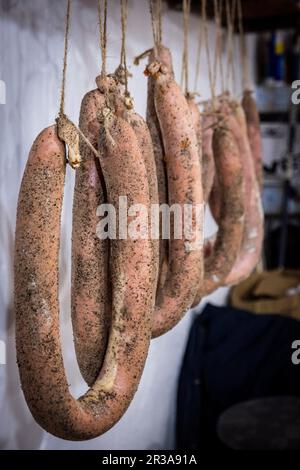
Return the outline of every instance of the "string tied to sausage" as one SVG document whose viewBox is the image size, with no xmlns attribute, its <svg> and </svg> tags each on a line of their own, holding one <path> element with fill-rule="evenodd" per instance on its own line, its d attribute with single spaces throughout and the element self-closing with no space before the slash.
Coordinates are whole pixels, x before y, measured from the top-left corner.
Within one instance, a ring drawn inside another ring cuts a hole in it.
<svg viewBox="0 0 300 470">
<path fill-rule="evenodd" d="M 226 9 L 227 29 L 227 60 L 226 83 L 226 87 L 229 91 L 231 86 L 232 91 L 235 92 L 236 88 L 236 78 L 234 56 L 234 29 L 235 19 L 237 7 L 237 0 L 232 0 L 231 6 L 228 0 L 226 0 L 226 6 L 225 4 Z"/>
<path fill-rule="evenodd" d="M 181 85 L 185 92 L 185 96 L 188 98 L 191 98 L 189 91 L 189 22 L 190 18 L 191 0 L 183 0 L 183 45 L 182 60 L 181 81 Z"/>
<path fill-rule="evenodd" d="M 78 127 L 68 117 L 65 113 L 65 97 L 66 83 L 68 58 L 69 40 L 70 30 L 71 12 L 72 0 L 67 0 L 67 7 L 65 24 L 64 47 L 64 52 L 61 89 L 60 98 L 60 103 L 58 116 L 56 120 L 58 137 L 64 142 L 68 148 L 68 162 L 73 169 L 79 168 L 81 162 L 81 158 L 79 150 L 79 138 L 81 137 L 94 153 L 98 156 L 98 152 Z"/>
<path fill-rule="evenodd" d="M 162 44 L 162 4 L 161 0 L 149 0 L 149 7 L 151 20 L 151 24 L 154 44 L 153 48 L 147 50 L 135 57 L 134 61 L 134 65 L 139 65 L 140 61 L 150 56 L 154 51 L 154 62 L 157 67 L 157 71 L 149 70 L 149 67 L 146 67 L 144 73 L 147 77 L 150 76 L 156 77 L 159 72 L 167 73 L 166 69 L 163 64 L 160 63 L 159 54 L 159 50 Z M 162 68 L 160 71 L 160 66 Z"/>
</svg>

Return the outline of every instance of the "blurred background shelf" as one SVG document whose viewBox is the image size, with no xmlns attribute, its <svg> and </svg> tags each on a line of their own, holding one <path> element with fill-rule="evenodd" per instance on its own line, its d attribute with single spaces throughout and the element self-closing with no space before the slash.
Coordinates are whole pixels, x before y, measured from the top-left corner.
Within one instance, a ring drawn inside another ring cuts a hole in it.
<svg viewBox="0 0 300 470">
<path fill-rule="evenodd" d="M 260 2 L 256 0 L 242 0 L 242 4 L 244 16 L 244 29 L 249 32 L 268 31 L 278 29 L 298 29 L 300 26 L 300 4 L 299 0 L 264 0 Z M 169 7 L 178 10 L 182 10 L 182 0 L 168 0 Z M 201 4 L 198 0 L 192 0 L 192 8 L 193 12 L 200 12 Z M 213 0 L 207 0 L 208 15 L 212 17 L 213 15 Z M 223 18 L 223 24 L 226 24 L 226 18 L 224 13 Z"/>
<path fill-rule="evenodd" d="M 287 111 L 261 111 L 260 114 L 260 119 L 261 123 L 288 123 L 289 121 L 289 112 Z M 298 115 L 297 119 L 299 123 L 300 121 L 300 116 Z"/>
</svg>

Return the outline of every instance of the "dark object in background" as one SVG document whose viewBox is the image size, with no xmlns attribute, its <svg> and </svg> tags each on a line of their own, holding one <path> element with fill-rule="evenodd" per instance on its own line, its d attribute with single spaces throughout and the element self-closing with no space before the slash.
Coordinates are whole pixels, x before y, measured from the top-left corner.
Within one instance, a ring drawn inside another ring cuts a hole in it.
<svg viewBox="0 0 300 470">
<path fill-rule="evenodd" d="M 245 32 L 264 31 L 270 31 L 286 29 L 290 30 L 298 26 L 299 22 L 299 15 L 298 0 L 264 0 L 258 4 L 256 0 L 242 0 L 243 16 L 243 24 Z M 182 10 L 182 0 L 168 0 L 167 2 L 169 7 L 178 10 Z M 200 14 L 201 10 L 201 2 L 198 0 L 191 0 L 191 8 L 193 12 Z M 214 0 L 207 0 L 207 13 L 209 18 L 214 17 Z M 223 8 L 223 14 L 222 23 L 225 27 L 227 23 L 226 8 Z M 239 31 L 238 17 L 235 20 L 235 30 Z"/>
<path fill-rule="evenodd" d="M 257 398 L 279 396 L 300 396 L 300 367 L 293 364 L 291 358 L 293 351 L 291 347 L 293 342 L 300 338 L 300 322 L 295 320 L 276 315 L 255 315 L 244 311 L 226 307 L 216 307 L 208 304 L 201 315 L 197 316 L 192 326 L 179 379 L 177 403 L 177 423 L 176 432 L 178 449 L 193 450 L 199 449 L 214 450 L 228 448 L 217 436 L 217 423 L 222 413 L 235 404 Z"/>
<path fill-rule="evenodd" d="M 299 80 L 300 74 L 300 35 L 298 30 L 292 36 L 288 45 L 288 49 L 287 72 L 287 83 L 291 83 L 296 80 Z"/>
<path fill-rule="evenodd" d="M 257 36 L 256 55 L 256 75 L 257 73 L 256 80 L 258 84 L 263 83 L 268 75 L 269 61 L 268 63 L 269 53 L 268 47 L 270 34 L 269 33 L 265 33 Z"/>
<path fill-rule="evenodd" d="M 300 226 L 291 222 L 287 225 L 287 242 L 285 250 L 285 268 L 290 269 L 300 269 L 300 252 L 299 248 L 300 232 Z M 268 233 L 265 239 L 264 246 L 264 251 L 266 263 L 266 267 L 269 271 L 278 267 L 278 255 L 281 237 L 282 229 L 280 225 L 279 227 L 273 230 Z"/>
<path fill-rule="evenodd" d="M 231 288 L 229 296 L 229 306 L 257 314 L 277 314 L 300 320 L 300 270 L 296 270 L 276 269 L 278 270 L 255 272 L 245 280 L 238 285 Z"/>
<path fill-rule="evenodd" d="M 231 448 L 237 450 L 292 450 L 300 449 L 300 398 L 292 397 L 276 397 L 253 400 L 236 405 L 225 411 L 220 417 L 217 428 L 220 439 Z"/>
</svg>

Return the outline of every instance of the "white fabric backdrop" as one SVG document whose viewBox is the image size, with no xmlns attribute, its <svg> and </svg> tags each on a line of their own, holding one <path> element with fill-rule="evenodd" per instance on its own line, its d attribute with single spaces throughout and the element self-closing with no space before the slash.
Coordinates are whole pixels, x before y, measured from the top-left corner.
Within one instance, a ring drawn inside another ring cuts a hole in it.
<svg viewBox="0 0 300 470">
<path fill-rule="evenodd" d="M 103 436 L 88 442 L 78 443 L 67 442 L 53 437 L 45 432 L 35 423 L 28 410 L 20 388 L 15 356 L 14 335 L 12 264 L 16 204 L 19 186 L 29 149 L 35 136 L 45 127 L 53 123 L 58 107 L 63 47 L 63 37 L 65 2 L 60 0 L 0 0 L 0 79 L 6 82 L 6 105 L 0 104 L 0 218 L 1 222 L 0 235 L 0 340 L 6 342 L 7 364 L 0 367 L 0 449 L 171 449 L 174 444 L 175 397 L 178 374 L 191 320 L 191 313 L 171 332 L 152 342 L 142 381 L 134 400 L 126 414 L 114 428 Z M 98 47 L 98 34 L 96 0 L 74 0 L 68 73 L 66 109 L 71 118 L 77 122 L 81 99 L 86 92 L 94 87 L 94 79 L 99 71 L 100 57 Z M 85 387 L 75 361 L 70 320 L 70 237 L 74 172 L 68 169 L 64 209 L 61 266 L 61 323 L 65 364 L 71 389 L 77 395 L 85 391 Z M 129 0 L 128 35 L 128 57 L 130 65 L 134 56 L 151 47 L 152 37 L 146 0 Z M 172 50 L 177 78 L 180 79 L 180 71 L 182 44 L 182 17 L 178 12 L 167 11 L 164 17 L 164 41 Z M 109 70 L 113 71 L 118 62 L 120 45 L 119 0 L 111 0 L 109 4 L 109 45 L 108 60 Z M 132 67 L 133 77 L 130 81 L 130 88 L 135 98 L 136 108 L 139 113 L 145 114 L 146 84 L 142 66 Z M 191 74 L 193 78 L 199 19 L 194 15 L 191 19 Z M 210 96 L 205 61 L 203 57 L 201 68 L 200 87 L 203 98 Z M 224 301 L 226 290 L 221 288 L 212 298 L 217 304 Z M 214 223 L 208 214 L 205 233 L 210 235 L 214 230 Z M 210 38 L 214 31 L 210 27 Z"/>
</svg>

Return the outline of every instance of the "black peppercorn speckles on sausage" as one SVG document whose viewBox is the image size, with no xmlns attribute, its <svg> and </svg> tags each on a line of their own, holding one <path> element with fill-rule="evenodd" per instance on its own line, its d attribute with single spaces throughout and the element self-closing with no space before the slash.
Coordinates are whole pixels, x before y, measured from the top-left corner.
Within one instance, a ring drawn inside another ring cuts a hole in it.
<svg viewBox="0 0 300 470">
<path fill-rule="evenodd" d="M 201 171 L 198 152 L 197 138 L 193 125 L 189 108 L 185 96 L 166 68 L 159 63 L 155 62 L 148 66 L 148 73 L 155 77 L 155 107 L 161 130 L 166 158 L 166 164 L 168 181 L 169 205 L 178 204 L 184 213 L 184 204 L 194 208 L 201 208 L 197 215 L 198 219 L 194 226 L 194 233 L 198 235 L 198 243 L 191 249 L 187 249 L 187 240 L 184 233 L 182 239 L 177 239 L 173 236 L 170 240 L 169 261 L 169 267 L 164 287 L 158 297 L 154 313 L 152 335 L 156 337 L 164 333 L 176 325 L 191 305 L 203 278 L 203 209 L 204 205 L 202 188 Z"/>
<path fill-rule="evenodd" d="M 97 209 L 100 204 L 106 203 L 106 193 L 99 161 L 90 148 L 81 139 L 80 143 L 81 165 L 76 171 L 73 206 L 72 259 L 72 288 L 71 293 L 72 319 L 75 347 L 78 364 L 83 377 L 89 386 L 93 384 L 101 368 L 107 344 L 108 333 L 111 317 L 111 308 L 110 285 L 108 272 L 109 240 L 99 238 L 96 233 L 96 229 L 99 218 L 97 214 Z M 82 100 L 79 123 L 81 130 L 96 149 L 98 148 L 98 139 L 101 125 L 99 121 L 99 115 L 105 106 L 105 100 L 102 93 L 97 89 L 86 94 Z"/>
<path fill-rule="evenodd" d="M 263 185 L 263 155 L 262 140 L 260 126 L 260 122 L 259 115 L 256 103 L 251 90 L 247 89 L 243 93 L 242 106 L 245 114 L 247 125 L 247 129 L 248 137 L 253 159 L 254 163 L 257 180 L 259 185 L 260 191 L 262 191 Z"/>
<path fill-rule="evenodd" d="M 152 141 L 155 161 L 158 186 L 159 204 L 168 204 L 168 187 L 166 170 L 165 151 L 158 118 L 156 113 L 154 96 L 155 84 L 155 78 L 150 74 L 148 78 L 147 103 L 146 120 L 148 126 Z M 158 282 L 158 293 L 163 288 L 166 277 L 168 266 L 168 255 L 169 253 L 168 240 L 160 238 L 160 253 L 159 277 Z M 157 46 L 157 57 L 155 57 L 155 50 L 153 49 L 149 56 L 149 65 L 155 60 L 158 60 L 168 71 L 173 77 L 173 68 L 171 52 L 168 48 L 161 44 Z M 160 233 L 162 233 L 162 220 L 161 218 Z"/>
<path fill-rule="evenodd" d="M 258 183 L 255 172 L 254 163 L 248 138 L 246 121 L 244 112 L 240 104 L 235 102 L 231 102 L 226 105 L 230 107 L 227 113 L 227 123 L 235 138 L 242 158 L 244 179 L 245 183 L 245 220 L 243 238 L 240 252 L 235 264 L 231 272 L 226 279 L 225 285 L 236 284 L 247 278 L 255 268 L 258 263 L 260 258 L 263 240 L 264 230 L 263 224 L 264 220 L 263 212 Z"/>
<path fill-rule="evenodd" d="M 202 176 L 203 194 L 204 202 L 207 203 L 212 188 L 215 172 L 213 155 L 211 146 L 213 129 L 212 126 L 214 120 L 212 116 L 206 115 L 201 115 L 199 107 L 195 101 L 195 97 L 192 95 L 188 95 L 187 100 L 190 110 L 193 123 L 197 138 L 198 146 L 199 159 L 202 170 Z"/>
<path fill-rule="evenodd" d="M 36 421 L 47 431 L 63 439 L 80 440 L 93 438 L 100 435 L 112 427 L 122 416 L 132 400 L 140 379 L 149 347 L 152 306 L 152 253 L 150 240 L 144 240 L 135 242 L 116 241 L 112 251 L 111 261 L 114 272 L 114 280 L 111 328 L 104 362 L 97 380 L 87 393 L 77 400 L 71 396 L 64 369 L 60 342 L 58 288 L 58 265 L 60 238 L 60 225 L 65 173 L 65 146 L 57 137 L 56 127 L 52 126 L 41 133 L 33 144 L 23 178 L 19 197 L 17 217 L 15 258 L 15 300 L 17 357 L 23 391 L 29 407 Z M 150 205 L 149 195 L 145 188 L 148 182 L 142 158 L 128 137 L 127 129 L 121 128 L 110 129 L 114 142 L 119 142 L 113 150 L 120 156 L 118 176 L 123 178 L 130 186 L 132 201 Z M 129 177 L 132 173 L 134 181 Z"/>
<path fill-rule="evenodd" d="M 131 110 L 128 114 L 128 120 L 136 136 L 143 159 L 148 178 L 149 194 L 152 207 L 154 211 L 158 208 L 159 201 L 157 177 L 152 140 L 148 127 L 145 121 L 141 116 Z M 157 233 L 153 233 L 153 237 L 151 242 L 153 251 L 153 308 L 154 308 L 156 296 L 157 286 L 159 271 L 159 238 L 155 238 Z M 154 225 L 155 221 L 154 219 L 152 224 L 149 227 L 150 230 L 155 229 Z"/>
<path fill-rule="evenodd" d="M 238 147 L 230 130 L 223 124 L 218 124 L 214 130 L 212 144 L 215 163 L 217 184 L 219 188 L 220 206 L 220 215 L 217 236 L 212 248 L 211 255 L 205 258 L 204 271 L 204 281 L 197 294 L 194 304 L 197 305 L 203 296 L 210 294 L 219 287 L 220 287 L 231 270 L 239 253 L 243 236 L 244 222 L 244 202 L 245 194 L 244 190 L 243 169 L 241 158 Z"/>
</svg>

